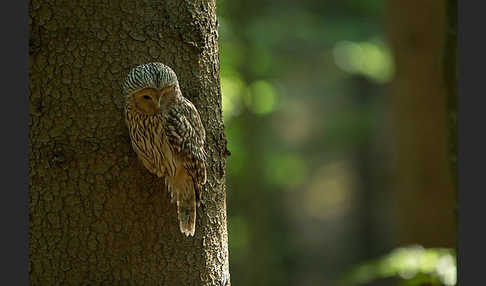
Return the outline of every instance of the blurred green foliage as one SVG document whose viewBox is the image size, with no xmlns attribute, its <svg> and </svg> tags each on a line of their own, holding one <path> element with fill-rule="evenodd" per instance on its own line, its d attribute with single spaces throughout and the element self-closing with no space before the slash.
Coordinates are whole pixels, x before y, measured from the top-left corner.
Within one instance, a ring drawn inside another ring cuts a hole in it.
<svg viewBox="0 0 486 286">
<path fill-rule="evenodd" d="M 385 187 L 362 175 L 367 170 L 375 177 L 385 176 L 382 153 L 362 163 L 360 154 L 374 152 L 370 149 L 384 149 L 383 142 L 374 143 L 384 128 L 383 90 L 394 74 L 394 66 L 383 33 L 383 0 L 349 0 L 337 1 L 305 0 L 301 1 L 241 0 L 217 0 L 223 114 L 229 149 L 227 185 L 228 224 L 231 278 L 234 285 L 332 285 L 352 264 L 389 249 L 389 238 L 381 233 L 369 234 L 366 229 L 374 227 L 362 219 L 369 215 L 370 207 L 379 218 L 387 217 L 386 202 L 375 202 L 382 205 L 367 205 L 367 192 L 383 192 Z M 386 227 L 380 227 L 379 231 L 386 233 Z"/>
<path fill-rule="evenodd" d="M 386 255 L 377 259 L 361 264 L 350 272 L 342 281 L 341 285 L 361 285 L 380 278 L 397 277 L 403 280 L 401 285 L 408 285 L 408 286 L 425 284 L 432 285 L 439 285 L 452 286 L 457 284 L 457 278 L 456 255 L 454 250 L 448 249 L 426 249 L 420 246 L 415 245 L 411 246 L 398 248 Z"/>
<path fill-rule="evenodd" d="M 380 83 L 389 81 L 393 75 L 393 65 L 390 53 L 381 41 L 373 42 L 375 41 L 363 42 L 358 42 L 342 41 L 337 43 L 333 51 L 336 64 L 343 70 L 350 73 L 355 73 L 362 74 Z"/>
</svg>

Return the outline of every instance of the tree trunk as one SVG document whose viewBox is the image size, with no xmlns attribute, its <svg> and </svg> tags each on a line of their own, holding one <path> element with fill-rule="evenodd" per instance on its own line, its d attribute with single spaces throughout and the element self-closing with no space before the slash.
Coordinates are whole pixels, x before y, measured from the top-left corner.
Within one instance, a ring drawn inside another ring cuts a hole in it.
<svg viewBox="0 0 486 286">
<path fill-rule="evenodd" d="M 33 0 L 30 4 L 30 106 L 30 261 L 29 268 L 31 285 L 229 285 L 225 192 L 226 144 L 222 119 L 215 1 L 196 0 L 142 1 L 73 1 Z M 120 88 L 129 69 L 136 65 L 158 60 L 172 67 L 177 74 L 183 94 L 195 104 L 207 131 L 208 181 L 203 192 L 203 202 L 197 213 L 195 237 L 187 237 L 179 231 L 175 205 L 170 203 L 168 195 L 164 190 L 163 180 L 151 175 L 138 160 L 132 148 L 122 114 L 124 99 Z"/>
<path fill-rule="evenodd" d="M 456 235 L 453 187 L 448 162 L 446 108 L 446 95 L 444 90 L 442 56 L 445 29 L 445 1 L 419 1 L 402 0 L 388 2 L 388 19 L 389 35 L 396 66 L 396 74 L 391 86 L 391 97 L 390 97 L 394 144 L 395 165 L 394 174 L 394 208 L 397 225 L 397 244 L 419 243 L 427 247 L 455 247 Z"/>
<path fill-rule="evenodd" d="M 447 0 L 446 15 L 445 48 L 443 62 L 444 60 L 444 68 L 445 84 L 447 95 L 447 113 L 448 125 L 449 159 L 454 187 L 456 194 L 456 213 L 457 211 L 457 170 L 458 148 L 457 113 L 458 102 L 457 91 L 457 75 L 458 77 L 457 63 L 457 0 Z"/>
</svg>

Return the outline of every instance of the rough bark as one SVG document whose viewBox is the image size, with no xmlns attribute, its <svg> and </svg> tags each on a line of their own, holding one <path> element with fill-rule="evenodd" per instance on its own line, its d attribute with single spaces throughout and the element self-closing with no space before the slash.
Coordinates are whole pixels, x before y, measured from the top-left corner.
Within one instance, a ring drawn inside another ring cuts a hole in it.
<svg viewBox="0 0 486 286">
<path fill-rule="evenodd" d="M 456 239 L 453 186 L 448 163 L 446 108 L 446 95 L 444 90 L 442 56 L 445 28 L 445 1 L 419 1 L 401 0 L 388 2 L 388 19 L 389 35 L 396 66 L 396 74 L 391 86 L 390 107 L 391 105 L 392 133 L 394 140 L 394 185 L 393 192 L 395 217 L 397 221 L 396 235 L 398 244 L 418 243 L 428 247 L 454 247 Z"/>
<path fill-rule="evenodd" d="M 30 259 L 29 268 L 31 285 L 229 285 L 226 215 L 225 180 L 226 163 L 224 154 L 226 142 L 222 120 L 215 1 L 196 0 L 142 1 L 76 1 L 32 0 L 30 4 L 30 79 L 30 123 Z M 138 160 L 130 145 L 128 134 L 122 115 L 123 101 L 121 85 L 128 70 L 135 65 L 153 61 L 167 63 L 177 73 L 183 94 L 193 102 L 198 109 L 207 132 L 208 180 L 203 195 L 203 205 L 198 209 L 195 236 L 187 238 L 179 231 L 175 205 L 170 203 L 161 180 L 150 174 Z"/>
</svg>

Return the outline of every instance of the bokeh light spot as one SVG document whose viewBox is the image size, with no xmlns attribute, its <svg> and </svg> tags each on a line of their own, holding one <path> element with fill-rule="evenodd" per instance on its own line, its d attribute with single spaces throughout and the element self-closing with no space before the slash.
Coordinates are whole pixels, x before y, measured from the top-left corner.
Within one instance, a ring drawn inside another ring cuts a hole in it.
<svg viewBox="0 0 486 286">
<path fill-rule="evenodd" d="M 240 77 L 236 75 L 230 76 L 222 76 L 221 79 L 222 106 L 223 118 L 226 121 L 239 114 L 241 110 L 241 95 L 242 91 L 246 88 L 246 84 Z"/>
<path fill-rule="evenodd" d="M 336 43 L 333 49 L 333 55 L 335 63 L 339 68 L 348 73 L 355 74 L 361 74 L 378 83 L 385 83 L 391 80 L 394 71 L 393 60 L 388 48 L 383 43 L 371 41 L 367 42 L 361 42 L 341 41 Z"/>
<path fill-rule="evenodd" d="M 272 112 L 275 108 L 277 104 L 277 94 L 274 87 L 266 81 L 262 80 L 259 80 L 252 83 L 249 87 L 250 92 L 246 94 L 245 101 L 246 104 L 250 110 L 257 114 L 263 115 Z"/>
</svg>

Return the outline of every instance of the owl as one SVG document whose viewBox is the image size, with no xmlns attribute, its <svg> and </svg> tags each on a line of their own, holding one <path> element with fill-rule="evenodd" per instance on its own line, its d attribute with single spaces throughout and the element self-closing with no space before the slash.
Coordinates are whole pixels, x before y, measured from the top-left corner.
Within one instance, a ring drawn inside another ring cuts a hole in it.
<svg viewBox="0 0 486 286">
<path fill-rule="evenodd" d="M 124 113 L 133 149 L 147 170 L 158 177 L 164 179 L 166 188 L 171 197 L 171 202 L 176 202 L 180 231 L 187 236 L 194 235 L 195 229 L 196 209 L 200 204 L 203 186 L 206 182 L 206 175 L 205 130 L 197 110 L 193 104 L 182 95 L 176 74 L 171 68 L 161 63 L 156 62 L 137 66 L 128 73 L 123 88 L 125 99 L 125 108 Z"/>
</svg>

